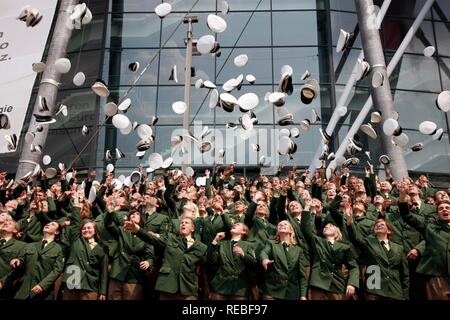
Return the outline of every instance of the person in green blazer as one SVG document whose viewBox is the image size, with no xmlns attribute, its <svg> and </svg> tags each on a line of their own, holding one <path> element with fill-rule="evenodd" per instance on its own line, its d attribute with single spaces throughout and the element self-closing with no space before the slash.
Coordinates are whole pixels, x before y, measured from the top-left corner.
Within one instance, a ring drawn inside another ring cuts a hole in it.
<svg viewBox="0 0 450 320">
<path fill-rule="evenodd" d="M 142 211 L 143 212 L 141 216 L 143 220 L 145 229 L 148 231 L 151 231 L 158 234 L 170 232 L 170 219 L 168 215 L 157 212 L 159 205 L 158 199 L 156 197 L 148 195 L 143 195 L 143 203 L 144 207 Z"/>
<path fill-rule="evenodd" d="M 315 232 L 313 217 L 309 211 L 310 207 L 310 201 L 308 198 L 305 202 L 305 207 L 302 215 L 301 226 L 304 235 L 310 246 L 312 254 L 312 269 L 310 278 L 311 296 L 311 300 L 341 300 L 344 294 L 349 297 L 355 293 L 355 288 L 359 288 L 359 272 L 358 265 L 352 253 L 349 245 L 341 241 L 342 235 L 337 227 L 332 224 L 328 224 L 324 227 L 323 232 L 324 238 L 317 236 Z M 348 277 L 347 282 L 342 271 L 344 265 L 348 271 Z"/>
<path fill-rule="evenodd" d="M 428 197 L 434 197 L 435 194 L 437 190 L 430 185 L 429 182 L 428 178 L 424 175 L 421 175 L 417 181 L 416 184 L 420 187 L 422 199 L 424 199 L 424 200 Z"/>
<path fill-rule="evenodd" d="M 202 242 L 207 245 L 210 245 L 217 233 L 226 231 L 226 227 L 223 221 L 222 215 L 225 211 L 224 208 L 225 202 L 222 196 L 217 194 L 211 199 L 210 203 L 211 203 L 209 208 L 207 208 L 208 213 L 207 217 L 202 218 Z"/>
<path fill-rule="evenodd" d="M 402 300 L 409 300 L 409 269 L 403 247 L 389 240 L 394 230 L 385 219 L 378 219 L 375 223 L 373 230 L 374 235 L 367 237 L 360 225 L 353 222 L 353 213 L 351 211 L 346 211 L 346 223 L 350 240 L 359 248 L 363 251 L 365 264 L 369 268 L 365 275 L 365 284 L 366 300 L 383 300 L 387 299 Z M 376 270 L 380 270 L 378 274 L 372 273 Z M 373 281 L 371 278 L 378 277 Z"/>
<path fill-rule="evenodd" d="M 154 236 L 146 232 L 136 224 L 131 221 L 124 222 L 124 228 L 130 230 L 147 243 L 164 248 L 164 253 L 162 265 L 160 269 L 155 287 L 155 290 L 160 291 L 160 300 L 197 300 L 198 292 L 198 280 L 196 272 L 198 265 L 206 262 L 206 258 L 207 246 L 197 239 L 193 238 L 195 227 L 195 223 L 193 219 L 189 217 L 182 217 L 178 234 L 171 233 L 158 236 Z"/>
<path fill-rule="evenodd" d="M 209 300 L 246 300 L 250 293 L 250 283 L 249 274 L 257 261 L 252 242 L 245 241 L 249 231 L 247 225 L 239 223 L 234 223 L 230 231 L 231 239 L 224 239 L 227 232 L 221 232 L 217 234 L 208 250 L 208 262 L 213 265 L 217 263 L 218 267 L 209 284 L 210 293 Z"/>
<path fill-rule="evenodd" d="M 295 233 L 293 227 L 286 219 L 277 224 L 277 232 L 275 240 L 269 240 L 260 254 L 260 260 L 265 271 L 264 276 L 264 291 L 263 300 L 270 300 L 279 299 L 286 300 L 306 300 L 307 290 L 308 285 L 306 275 L 305 262 L 300 261 L 306 257 L 302 252 L 302 248 L 297 243 Z"/>
<path fill-rule="evenodd" d="M 0 229 L 0 300 L 12 298 L 14 293 L 13 282 L 14 269 L 10 265 L 11 260 L 21 254 L 22 250 L 24 250 L 26 243 L 15 239 L 18 231 L 17 223 L 11 219 L 6 219 L 3 223 Z"/>
<path fill-rule="evenodd" d="M 79 198 L 83 198 L 84 194 L 73 191 L 72 196 L 73 205 L 72 210 L 71 221 L 68 232 L 68 237 L 71 244 L 69 258 L 67 259 L 66 268 L 64 272 L 63 279 L 65 286 L 63 294 L 63 300 L 105 300 L 107 292 L 108 272 L 108 256 L 103 246 L 99 241 L 98 230 L 94 221 L 86 219 L 81 220 L 80 212 L 82 209 Z"/>
<path fill-rule="evenodd" d="M 55 241 L 60 232 L 60 225 L 56 222 L 50 222 L 43 227 L 43 239 L 37 242 L 28 244 L 17 258 L 11 260 L 11 265 L 17 272 L 24 273 L 22 277 L 21 284 L 14 298 L 22 300 L 32 299 L 47 300 L 54 300 L 54 286 L 57 279 L 64 270 L 65 260 L 63 249 L 60 244 Z"/>
<path fill-rule="evenodd" d="M 428 300 L 450 300 L 450 201 L 445 201 L 440 203 L 437 209 L 438 219 L 429 219 L 418 214 L 411 213 L 408 206 L 407 189 L 405 185 L 401 184 L 398 186 L 399 192 L 399 208 L 404 221 L 423 234 L 426 242 L 425 249 L 417 267 L 417 273 L 426 276 L 425 292 Z"/>
<path fill-rule="evenodd" d="M 144 242 L 129 231 L 118 226 L 117 219 L 114 219 L 115 209 L 113 203 L 108 203 L 107 208 L 107 214 L 104 221 L 106 229 L 118 240 L 118 249 L 112 260 L 112 269 L 111 267 L 108 295 L 108 300 L 139 300 L 142 298 L 143 290 L 142 284 L 145 279 L 145 271 L 153 266 L 154 256 L 153 246 Z M 127 219 L 143 227 L 144 222 L 139 211 L 131 211 Z"/>
</svg>

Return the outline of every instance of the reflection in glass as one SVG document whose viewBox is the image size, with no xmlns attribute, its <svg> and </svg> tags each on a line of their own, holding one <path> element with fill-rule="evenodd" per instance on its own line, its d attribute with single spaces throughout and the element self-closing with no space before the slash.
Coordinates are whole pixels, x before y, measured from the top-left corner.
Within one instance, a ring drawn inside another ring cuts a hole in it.
<svg viewBox="0 0 450 320">
<path fill-rule="evenodd" d="M 110 14 L 107 32 L 107 36 L 106 47 L 115 46 L 119 45 L 125 48 L 136 47 L 159 47 L 160 31 L 160 18 L 155 14 L 133 14 L 130 13 L 126 14 Z"/>
<path fill-rule="evenodd" d="M 315 11 L 298 12 L 293 11 L 289 12 L 273 12 L 273 42 L 276 46 L 309 45 L 318 45 L 317 32 L 318 32 L 317 15 Z M 307 32 L 301 32 L 301 30 L 307 30 Z"/>
</svg>

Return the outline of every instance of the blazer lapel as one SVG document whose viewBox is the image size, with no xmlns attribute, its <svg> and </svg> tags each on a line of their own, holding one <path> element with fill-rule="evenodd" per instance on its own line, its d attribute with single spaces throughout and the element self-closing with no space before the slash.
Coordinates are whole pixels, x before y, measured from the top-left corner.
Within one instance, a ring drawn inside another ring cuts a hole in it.
<svg viewBox="0 0 450 320">
<path fill-rule="evenodd" d="M 230 240 L 225 240 L 227 241 L 224 241 L 222 246 L 221 247 L 221 248 L 223 251 L 225 259 L 228 260 L 231 265 L 234 265 L 234 259 L 232 249 L 232 244 Z"/>
<path fill-rule="evenodd" d="M 385 250 L 382 247 L 381 243 L 375 238 L 373 238 L 370 243 L 374 249 L 378 254 L 386 263 L 387 264 L 389 263 L 389 259 L 387 254 Z"/>
<path fill-rule="evenodd" d="M 14 244 L 16 240 L 13 238 L 11 238 L 11 239 L 7 241 L 4 245 L 0 247 L 0 249 L 4 249 L 8 247 L 13 245 Z"/>
<path fill-rule="evenodd" d="M 284 248 L 281 242 L 278 242 L 274 244 L 274 246 L 279 253 L 280 260 L 283 266 L 288 270 L 289 268 L 287 257 L 287 254 L 284 250 Z"/>
<path fill-rule="evenodd" d="M 41 255 L 48 251 L 49 250 L 55 245 L 55 241 L 52 241 L 52 242 L 48 244 L 40 251 Z M 41 245 L 42 247 L 42 242 L 38 242 L 38 250 L 40 250 Z"/>
</svg>

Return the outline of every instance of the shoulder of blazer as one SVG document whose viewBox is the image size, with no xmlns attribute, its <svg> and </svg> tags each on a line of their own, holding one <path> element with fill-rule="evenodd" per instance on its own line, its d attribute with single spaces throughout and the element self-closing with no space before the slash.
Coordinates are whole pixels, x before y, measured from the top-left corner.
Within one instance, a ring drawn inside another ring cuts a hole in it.
<svg viewBox="0 0 450 320">
<path fill-rule="evenodd" d="M 391 249 L 395 250 L 403 254 L 404 250 L 404 247 L 402 245 L 395 243 L 391 241 L 389 241 L 389 245 Z"/>
</svg>

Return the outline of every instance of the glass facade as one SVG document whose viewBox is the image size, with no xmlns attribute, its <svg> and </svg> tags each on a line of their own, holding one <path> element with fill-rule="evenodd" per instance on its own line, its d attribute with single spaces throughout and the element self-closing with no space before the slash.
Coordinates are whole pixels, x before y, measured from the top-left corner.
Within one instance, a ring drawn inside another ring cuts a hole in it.
<svg viewBox="0 0 450 320">
<path fill-rule="evenodd" d="M 51 127 L 46 153 L 69 164 L 75 159 L 75 167 L 102 169 L 105 165 L 104 156 L 105 150 L 117 147 L 127 156 L 115 164 L 118 172 L 125 174 L 140 164 L 145 165 L 150 152 L 159 152 L 166 158 L 172 154 L 170 140 L 173 132 L 183 126 L 183 116 L 172 112 L 172 102 L 183 100 L 184 90 L 185 43 L 187 24 L 178 25 L 187 13 L 197 16 L 199 21 L 193 25 L 193 36 L 197 39 L 206 34 L 214 34 L 221 47 L 221 56 L 195 55 L 192 62 L 196 72 L 191 85 L 190 114 L 190 125 L 201 124 L 215 130 L 214 134 L 228 137 L 230 130 L 224 127 L 227 122 L 237 122 L 241 114 L 238 109 L 229 114 L 221 108 L 212 109 L 208 107 L 210 90 L 193 86 L 197 79 L 210 80 L 223 92 L 221 85 L 231 78 L 249 74 L 256 76 L 256 83 L 252 85 L 245 81 L 240 91 L 232 91 L 236 98 L 247 92 L 257 93 L 260 104 L 253 110 L 258 119 L 258 133 L 247 141 L 240 139 L 237 129 L 234 138 L 217 145 L 211 155 L 200 153 L 199 157 L 214 157 L 218 149 L 224 148 L 228 156 L 226 162 L 237 161 L 238 170 L 248 174 L 255 171 L 260 156 L 280 157 L 271 151 L 278 124 L 277 108 L 264 100 L 265 93 L 277 90 L 282 66 L 287 64 L 293 67 L 294 94 L 286 97 L 285 107 L 293 114 L 296 125 L 285 128 L 298 127 L 300 121 L 311 116 L 312 108 L 320 115 L 321 121 L 312 125 L 310 130 L 294 140 L 299 147 L 291 159 L 279 158 L 280 164 L 286 165 L 309 166 L 320 140 L 319 128 L 325 128 L 348 79 L 356 59 L 362 49 L 354 0 L 227 0 L 231 11 L 225 16 L 218 11 L 219 0 L 170 0 L 173 12 L 162 20 L 154 12 L 154 8 L 162 1 L 150 0 L 117 0 L 111 1 L 85 1 L 94 13 L 93 23 L 73 33 L 68 54 L 74 67 L 64 78 L 59 100 L 69 106 L 69 116 Z M 438 92 L 450 89 L 450 1 L 437 0 L 428 14 L 390 79 L 395 106 L 400 115 L 400 124 L 408 135 L 411 144 L 424 141 L 424 151 L 414 153 L 404 150 L 409 170 L 450 177 L 449 117 L 434 106 Z M 124 136 L 104 117 L 103 106 L 110 101 L 118 102 L 128 92 L 133 104 L 126 114 L 132 122 L 149 123 L 154 115 L 160 119 L 154 128 L 155 142 L 142 160 L 135 156 L 138 137 L 134 132 Z M 392 57 L 425 1 L 393 1 L 381 28 L 381 34 L 387 64 Z M 367 78 L 356 83 L 352 92 L 347 115 L 338 123 L 330 148 L 336 150 L 369 95 L 369 84 Z M 303 82 L 300 78 L 306 69 L 320 84 L 320 94 L 310 105 L 300 102 L 299 91 Z M 440 142 L 419 134 L 418 126 L 422 120 L 434 121 L 446 131 Z M 209 13 L 215 13 L 227 20 L 227 30 L 216 35 L 207 28 L 206 20 Z M 89 87 L 98 78 L 104 79 L 112 93 L 107 99 L 96 97 Z M 335 46 L 341 29 L 355 34 L 345 52 L 336 53 Z M 377 159 L 380 154 L 381 146 L 361 133 L 360 138 Z M 256 155 L 249 151 L 242 162 L 242 145 L 248 145 L 254 141 L 260 143 L 261 149 Z M 84 87 L 73 87 L 72 76 L 79 71 L 85 72 L 87 79 Z M 14 172 L 13 164 L 19 154 L 0 158 L 1 163 Z M 248 63 L 240 69 L 232 61 L 240 54 L 248 54 Z M 434 45 L 437 53 L 429 59 L 423 55 L 423 48 Z M 83 137 L 78 129 L 86 123 L 92 131 L 88 137 Z M 168 80 L 174 64 L 178 70 L 178 83 Z M 141 66 L 137 72 L 131 72 L 127 66 L 136 60 Z M 152 60 L 146 71 L 132 87 L 140 72 Z M 204 159 L 205 166 L 212 159 Z M 217 157 L 211 161 L 221 163 Z M 378 6 L 383 1 L 374 1 Z"/>
</svg>

